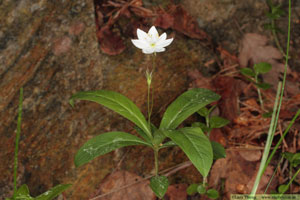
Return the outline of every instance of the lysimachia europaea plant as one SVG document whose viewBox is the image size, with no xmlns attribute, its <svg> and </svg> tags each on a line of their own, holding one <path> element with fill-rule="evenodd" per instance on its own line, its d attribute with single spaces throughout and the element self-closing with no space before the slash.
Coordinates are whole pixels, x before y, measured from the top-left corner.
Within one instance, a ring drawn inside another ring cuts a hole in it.
<svg viewBox="0 0 300 200">
<path fill-rule="evenodd" d="M 148 112 L 147 121 L 139 109 L 133 102 L 123 95 L 116 92 L 103 90 L 78 92 L 71 97 L 70 104 L 74 106 L 74 100 L 86 100 L 98 103 L 116 112 L 134 123 L 137 127 L 136 129 L 141 138 L 128 133 L 118 131 L 103 133 L 87 141 L 79 150 L 75 156 L 75 165 L 78 167 L 87 163 L 98 156 L 103 155 L 121 147 L 136 145 L 142 145 L 152 148 L 154 153 L 154 162 L 155 173 L 150 182 L 150 186 L 157 197 L 162 198 L 167 190 L 169 183 L 167 177 L 159 175 L 158 158 L 158 153 L 160 149 L 176 145 L 180 147 L 191 161 L 203 177 L 207 177 L 213 162 L 213 149 L 211 143 L 208 138 L 199 127 L 188 127 L 176 129 L 184 120 L 203 107 L 220 99 L 219 95 L 207 89 L 192 89 L 185 92 L 169 105 L 163 116 L 159 127 L 154 126 L 151 122 L 151 114 L 153 106 L 153 96 L 151 96 L 151 85 L 155 68 L 155 61 L 156 53 L 165 51 L 165 47 L 171 43 L 174 39 L 167 39 L 166 32 L 160 36 L 153 25 L 147 33 L 139 29 L 137 31 L 138 40 L 131 40 L 134 45 L 142 50 L 146 54 L 152 54 L 153 60 L 153 65 L 151 70 L 146 70 L 146 77 L 148 88 L 148 99 L 147 97 Z"/>
<path fill-rule="evenodd" d="M 54 187 L 40 195 L 36 197 L 31 197 L 30 194 L 28 187 L 25 183 L 17 189 L 17 176 L 18 156 L 19 143 L 21 128 L 22 111 L 23 97 L 23 88 L 21 88 L 20 91 L 19 105 L 18 114 L 17 128 L 16 141 L 15 147 L 14 164 L 14 190 L 13 195 L 11 198 L 7 198 L 4 200 L 51 200 L 58 196 L 60 194 L 71 186 L 71 184 L 61 184 Z"/>
<path fill-rule="evenodd" d="M 205 123 L 201 122 L 194 122 L 191 127 L 198 127 L 202 129 L 205 134 L 209 137 L 211 130 L 215 128 L 220 128 L 226 126 L 229 122 L 230 121 L 226 119 L 218 116 L 211 116 L 211 112 L 213 111 L 216 106 L 212 106 L 212 107 L 208 109 L 209 108 L 204 107 L 200 109 L 200 110 L 196 112 L 205 119 Z M 219 194 L 217 190 L 213 189 L 208 189 L 208 185 L 205 178 L 202 183 L 195 184 L 191 184 L 187 189 L 187 194 L 189 195 L 193 195 L 196 193 L 198 193 L 202 195 L 205 195 L 211 199 L 215 199 L 219 197 Z M 217 143 L 219 142 L 211 141 L 211 143 L 213 151 L 213 159 L 215 160 L 226 157 L 226 153 L 224 148 L 221 144 Z"/>
</svg>

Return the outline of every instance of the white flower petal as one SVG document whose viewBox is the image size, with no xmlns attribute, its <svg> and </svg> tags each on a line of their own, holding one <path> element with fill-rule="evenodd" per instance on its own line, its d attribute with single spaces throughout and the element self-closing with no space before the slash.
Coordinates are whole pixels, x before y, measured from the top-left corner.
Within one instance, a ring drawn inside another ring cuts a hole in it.
<svg viewBox="0 0 300 200">
<path fill-rule="evenodd" d="M 155 27 L 156 26 L 152 26 L 148 32 L 148 35 L 153 39 L 151 40 L 157 41 L 159 37 L 159 35 Z"/>
<path fill-rule="evenodd" d="M 158 44 L 161 40 L 162 41 L 166 40 L 167 35 L 165 34 L 167 33 L 163 33 L 159 38 L 157 41 Z"/>
<path fill-rule="evenodd" d="M 147 48 L 149 48 L 149 45 L 146 41 L 133 39 L 131 40 L 134 45 L 138 48 L 142 49 Z"/>
<path fill-rule="evenodd" d="M 148 34 L 140 29 L 137 29 L 137 36 L 139 40 L 146 40 L 146 41 L 150 40 L 150 38 Z"/>
<path fill-rule="evenodd" d="M 155 52 L 163 52 L 167 49 L 164 48 L 155 48 Z"/>
<path fill-rule="evenodd" d="M 156 48 L 162 48 L 167 46 L 171 44 L 173 40 L 173 38 L 169 39 L 160 41 L 156 44 Z"/>
<path fill-rule="evenodd" d="M 147 54 L 151 54 L 154 53 L 154 49 L 152 48 L 146 48 L 142 49 L 143 53 Z"/>
</svg>

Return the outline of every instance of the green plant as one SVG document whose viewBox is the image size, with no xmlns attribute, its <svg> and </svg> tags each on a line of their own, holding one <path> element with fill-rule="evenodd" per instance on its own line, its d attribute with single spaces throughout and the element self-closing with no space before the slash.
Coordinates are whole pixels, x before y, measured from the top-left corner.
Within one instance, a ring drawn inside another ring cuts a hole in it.
<svg viewBox="0 0 300 200">
<path fill-rule="evenodd" d="M 213 106 L 209 109 L 205 107 L 204 107 L 197 111 L 197 113 L 205 119 L 205 123 L 199 122 L 194 122 L 191 127 L 198 127 L 202 129 L 205 134 L 209 137 L 210 133 L 213 128 L 220 128 L 226 126 L 230 121 L 224 118 L 217 116 L 211 116 L 211 112 L 213 111 L 216 106 Z M 203 179 L 203 183 L 195 184 L 191 184 L 187 189 L 187 194 L 189 195 L 193 195 L 196 193 L 198 193 L 202 195 L 206 195 L 208 197 L 212 199 L 215 199 L 219 197 L 219 194 L 217 190 L 213 189 L 208 189 L 206 179 Z M 226 157 L 226 153 L 224 148 L 221 144 L 217 143 L 219 142 L 211 141 L 211 143 L 213 151 L 213 159 L 215 160 Z"/>
<path fill-rule="evenodd" d="M 53 199 L 71 186 L 70 184 L 61 184 L 56 186 L 40 195 L 36 197 L 31 197 L 29 191 L 29 190 L 26 184 L 24 184 L 17 189 L 17 174 L 18 158 L 19 144 L 21 129 L 22 112 L 23 96 L 23 88 L 21 88 L 20 91 L 19 105 L 18 112 L 17 130 L 16 139 L 15 149 L 14 162 L 14 176 L 13 174 L 14 180 L 14 192 L 12 197 L 10 198 L 6 198 L 6 200 L 49 200 Z"/>
<path fill-rule="evenodd" d="M 267 4 L 269 8 L 269 10 L 266 14 L 267 18 L 270 20 L 270 23 L 265 24 L 264 28 L 271 30 L 275 41 L 275 43 L 278 49 L 279 49 L 282 54 L 282 55 L 286 56 L 286 55 L 283 50 L 278 39 L 277 32 L 283 32 L 276 26 L 275 22 L 280 18 L 285 15 L 284 9 L 283 11 L 282 8 L 281 4 L 275 5 L 272 0 L 267 0 Z"/>
<path fill-rule="evenodd" d="M 154 155 L 154 163 L 155 173 L 150 182 L 150 186 L 157 197 L 162 198 L 167 190 L 169 183 L 167 178 L 159 175 L 159 171 L 158 154 L 160 149 L 176 145 L 180 147 L 191 161 L 203 177 L 207 177 L 213 161 L 213 148 L 208 138 L 199 127 L 188 127 L 176 129 L 182 122 L 191 115 L 207 105 L 218 100 L 220 96 L 209 90 L 205 89 L 192 89 L 185 92 L 169 105 L 163 116 L 159 128 L 151 123 L 151 115 L 153 104 L 153 89 L 150 93 L 154 69 L 154 60 L 157 52 L 165 51 L 164 47 L 170 44 L 173 39 L 166 39 L 165 33 L 159 37 L 154 26 L 149 30 L 148 34 L 138 29 L 137 33 L 139 40 L 132 40 L 135 46 L 143 50 L 144 53 L 149 54 L 153 53 L 153 67 L 150 73 L 147 69 L 146 77 L 148 88 L 147 92 L 148 96 L 148 122 L 145 118 L 140 110 L 133 102 L 123 95 L 116 92 L 103 90 L 95 91 L 79 92 L 73 95 L 70 99 L 70 104 L 74 106 L 74 100 L 86 100 L 98 103 L 116 112 L 134 123 L 137 127 L 136 129 L 141 138 L 125 132 L 110 132 L 101 134 L 87 141 L 77 152 L 75 158 L 75 163 L 76 167 L 83 165 L 95 158 L 122 147 L 136 145 L 142 145 L 152 148 Z"/>
<path fill-rule="evenodd" d="M 219 116 L 211 116 L 211 112 L 215 109 L 216 106 L 213 106 L 209 109 L 205 107 L 204 107 L 197 111 L 197 113 L 201 116 L 205 118 L 205 123 L 199 122 L 194 122 L 192 125 L 192 127 L 198 127 L 202 129 L 205 134 L 206 134 L 208 138 L 210 135 L 211 130 L 215 128 L 221 128 L 227 125 L 230 121 L 226 119 Z M 226 153 L 224 148 L 221 144 L 217 143 L 219 142 L 211 141 L 211 143 L 213 151 L 213 159 L 215 160 L 226 157 Z"/>
<path fill-rule="evenodd" d="M 258 94 L 259 100 L 262 110 L 265 110 L 263 102 L 263 100 L 260 89 L 268 89 L 272 86 L 270 84 L 263 82 L 260 80 L 259 75 L 264 74 L 268 72 L 272 69 L 272 67 L 269 63 L 263 62 L 256 64 L 253 67 L 253 69 L 249 68 L 244 68 L 240 69 L 240 72 L 247 77 L 248 77 L 248 79 L 256 85 Z"/>
</svg>

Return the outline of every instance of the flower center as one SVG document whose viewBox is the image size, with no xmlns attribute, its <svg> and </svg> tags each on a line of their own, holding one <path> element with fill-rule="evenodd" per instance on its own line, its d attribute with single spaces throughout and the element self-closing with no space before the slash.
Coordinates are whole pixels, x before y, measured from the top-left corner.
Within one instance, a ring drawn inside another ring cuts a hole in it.
<svg viewBox="0 0 300 200">
<path fill-rule="evenodd" d="M 155 43 L 151 43 L 150 45 L 152 48 L 155 47 Z"/>
</svg>

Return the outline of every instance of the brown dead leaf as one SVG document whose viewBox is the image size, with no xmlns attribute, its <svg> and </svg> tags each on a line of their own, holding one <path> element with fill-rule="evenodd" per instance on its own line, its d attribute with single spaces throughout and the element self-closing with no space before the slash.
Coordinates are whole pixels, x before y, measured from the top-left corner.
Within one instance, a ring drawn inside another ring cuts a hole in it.
<svg viewBox="0 0 300 200">
<path fill-rule="evenodd" d="M 249 66 L 252 67 L 254 63 L 255 64 L 262 62 L 266 62 L 271 64 L 272 66 L 272 70 L 264 75 L 263 77 L 265 82 L 269 83 L 275 86 L 277 86 L 277 85 L 280 75 L 284 70 L 284 64 L 280 63 L 278 60 L 283 58 L 283 57 L 280 51 L 276 48 L 270 45 L 267 45 L 268 39 L 266 36 L 260 35 L 256 33 L 248 33 L 244 35 L 240 48 L 239 52 L 240 52 L 239 56 L 239 60 L 241 67 L 245 67 Z M 290 72 L 290 69 L 288 69 L 288 72 Z"/>
<path fill-rule="evenodd" d="M 157 17 L 154 23 L 155 26 L 158 26 L 164 28 L 164 29 L 171 28 L 177 31 L 182 33 L 187 36 L 195 39 L 211 41 L 211 38 L 204 31 L 200 29 L 197 22 L 182 6 L 178 5 L 171 5 L 167 11 L 166 11 L 162 9 L 158 10 Z"/>
<path fill-rule="evenodd" d="M 190 80 L 190 86 L 193 88 L 206 88 L 212 90 L 213 90 L 213 87 L 211 82 L 211 78 L 205 77 L 202 74 L 199 70 L 193 69 L 189 69 L 187 73 Z"/>
<path fill-rule="evenodd" d="M 213 166 L 210 174 L 209 181 L 209 187 L 216 187 L 220 183 L 221 179 L 225 179 L 225 192 L 228 199 L 230 198 L 230 194 L 235 194 L 239 193 L 248 194 L 250 193 L 259 167 L 259 162 L 249 162 L 241 158 L 239 154 L 236 150 L 226 150 L 226 158 L 217 160 Z M 266 171 L 262 177 L 260 183 L 257 193 L 263 193 L 266 186 L 271 176 L 273 171 L 273 167 L 268 166 Z M 275 177 L 270 185 L 269 190 L 273 190 L 276 186 L 277 178 Z"/>
<path fill-rule="evenodd" d="M 239 151 L 239 155 L 244 159 L 247 161 L 252 162 L 259 161 L 261 157 L 262 153 L 261 154 L 261 150 L 252 150 L 242 149 Z"/>
<path fill-rule="evenodd" d="M 125 50 L 125 46 L 123 41 L 121 37 L 115 33 L 111 31 L 109 27 L 107 26 L 106 26 L 102 28 L 97 32 L 97 35 L 100 45 L 101 50 L 105 53 L 109 55 L 115 55 L 119 54 Z"/>
<path fill-rule="evenodd" d="M 92 196 L 95 197 L 99 197 L 99 199 L 104 200 L 133 200 L 131 199 L 140 200 L 154 200 L 155 198 L 155 194 L 154 194 L 149 186 L 149 181 L 147 180 L 143 181 L 143 178 L 132 173 L 125 171 L 116 171 L 105 178 L 101 184 L 99 189 L 95 195 Z M 124 187 L 127 186 L 129 187 Z"/>
<path fill-rule="evenodd" d="M 169 200 L 186 200 L 187 198 L 187 191 L 186 193 L 187 185 L 185 184 L 174 184 L 176 185 L 171 185 L 169 186 L 167 191 L 165 197 L 166 198 Z"/>
</svg>

